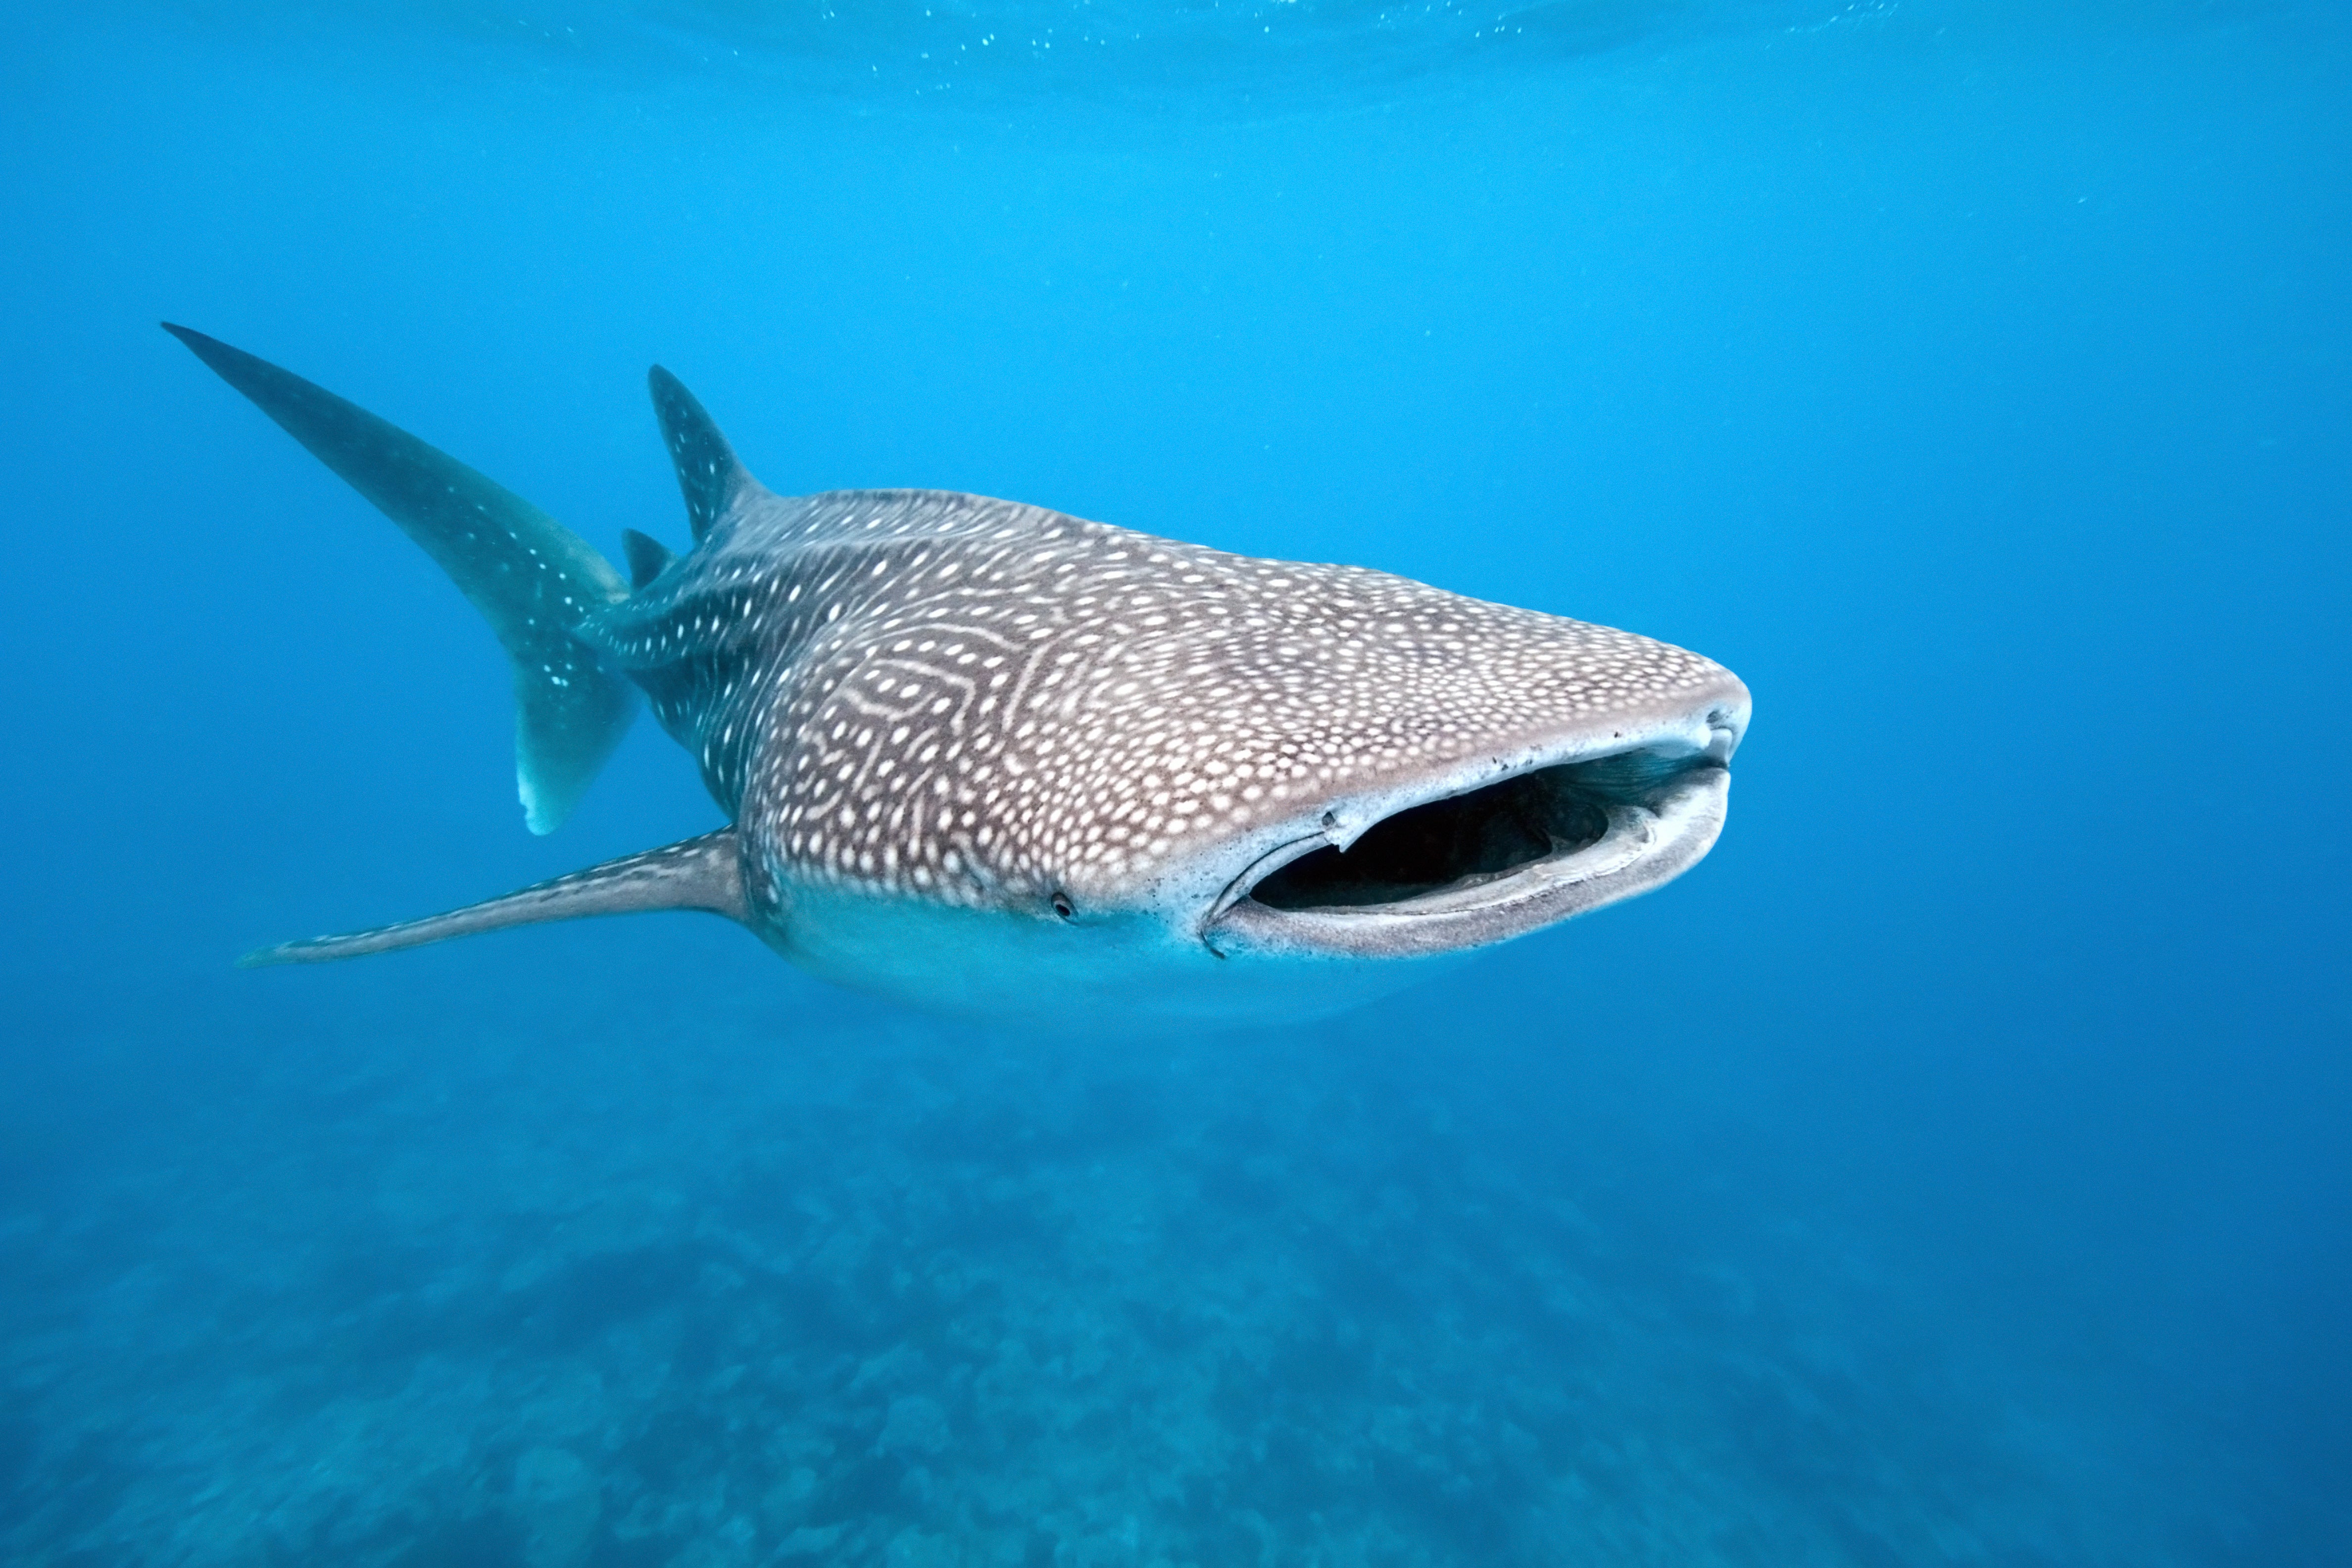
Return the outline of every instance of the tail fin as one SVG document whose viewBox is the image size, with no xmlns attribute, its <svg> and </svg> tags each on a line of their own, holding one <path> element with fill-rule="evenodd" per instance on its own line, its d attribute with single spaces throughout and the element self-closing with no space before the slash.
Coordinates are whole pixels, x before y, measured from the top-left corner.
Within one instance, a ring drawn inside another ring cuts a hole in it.
<svg viewBox="0 0 2352 1568">
<path fill-rule="evenodd" d="M 570 632 L 587 614 L 627 596 L 628 589 L 614 567 L 583 541 L 526 500 L 455 459 L 322 388 L 198 332 L 165 322 L 163 327 L 403 529 L 435 559 L 486 618 L 511 659 L 515 697 L 518 789 L 531 832 L 551 833 L 566 818 L 625 733 L 635 713 L 636 693 L 625 678 L 606 669 Z"/>
</svg>

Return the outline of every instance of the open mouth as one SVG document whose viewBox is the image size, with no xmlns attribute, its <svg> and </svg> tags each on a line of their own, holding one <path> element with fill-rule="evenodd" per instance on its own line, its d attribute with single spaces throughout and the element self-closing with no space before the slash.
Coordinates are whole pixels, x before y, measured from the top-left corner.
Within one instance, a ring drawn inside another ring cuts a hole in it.
<svg viewBox="0 0 2352 1568">
<path fill-rule="evenodd" d="M 1716 755 L 1637 751 L 1534 768 L 1463 793 L 1406 805 L 1371 824 L 1343 848 L 1326 838 L 1297 842 L 1264 858 L 1235 884 L 1211 921 L 1221 952 L 1232 938 L 1247 946 L 1371 956 L 1441 952 L 1506 939 L 1656 887 L 1702 858 L 1720 830 L 1729 774 Z"/>
<path fill-rule="evenodd" d="M 1345 850 L 1330 845 L 1279 867 L 1253 886 L 1248 896 L 1274 909 L 1290 910 L 1398 904 L 1446 890 L 1476 887 L 1532 863 L 1587 847 L 1606 837 L 1608 819 L 1605 803 L 1580 781 L 1577 766 L 1538 769 L 1466 794 L 1414 805 L 1379 821 Z"/>
</svg>

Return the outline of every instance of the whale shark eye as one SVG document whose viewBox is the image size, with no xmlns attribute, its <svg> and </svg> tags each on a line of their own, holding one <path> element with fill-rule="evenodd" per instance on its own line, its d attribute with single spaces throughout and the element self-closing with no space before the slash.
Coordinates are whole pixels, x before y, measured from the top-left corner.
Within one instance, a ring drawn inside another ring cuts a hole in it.
<svg viewBox="0 0 2352 1568">
<path fill-rule="evenodd" d="M 1074 917 L 1074 907 L 1066 895 L 1057 890 L 1052 897 L 1051 903 L 1055 913 L 1063 920 L 1067 921 Z"/>
</svg>

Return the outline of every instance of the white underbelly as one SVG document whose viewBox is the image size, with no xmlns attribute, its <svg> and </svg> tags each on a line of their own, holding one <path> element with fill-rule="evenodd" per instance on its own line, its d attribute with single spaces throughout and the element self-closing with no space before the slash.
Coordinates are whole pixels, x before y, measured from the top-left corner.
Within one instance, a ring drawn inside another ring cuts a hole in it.
<svg viewBox="0 0 2352 1568">
<path fill-rule="evenodd" d="M 791 890 L 784 929 L 770 939 L 782 954 L 823 978 L 931 1011 L 1081 1033 L 1157 1034 L 1202 1028 L 1266 1026 L 1340 1012 L 1422 980 L 1460 962 L 1462 954 L 1404 959 L 1243 955 L 1220 957 L 1196 939 L 1179 938 L 1166 921 L 1140 914 L 1066 921 L 936 906 L 899 897 L 803 886 Z"/>
</svg>

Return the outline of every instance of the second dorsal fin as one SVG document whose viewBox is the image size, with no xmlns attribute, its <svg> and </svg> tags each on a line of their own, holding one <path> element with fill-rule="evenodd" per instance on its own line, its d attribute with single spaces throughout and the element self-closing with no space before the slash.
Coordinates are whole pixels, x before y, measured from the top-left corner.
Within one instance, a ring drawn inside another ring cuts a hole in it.
<svg viewBox="0 0 2352 1568">
<path fill-rule="evenodd" d="M 665 441 L 674 462 L 694 540 L 698 543 L 743 492 L 757 484 L 738 459 L 727 439 L 693 395 L 669 372 L 656 364 L 648 373 L 649 387 Z"/>
<path fill-rule="evenodd" d="M 636 530 L 625 528 L 621 531 L 625 555 L 629 568 L 632 590 L 644 588 L 670 565 L 676 558 L 673 552 L 658 541 Z"/>
</svg>

